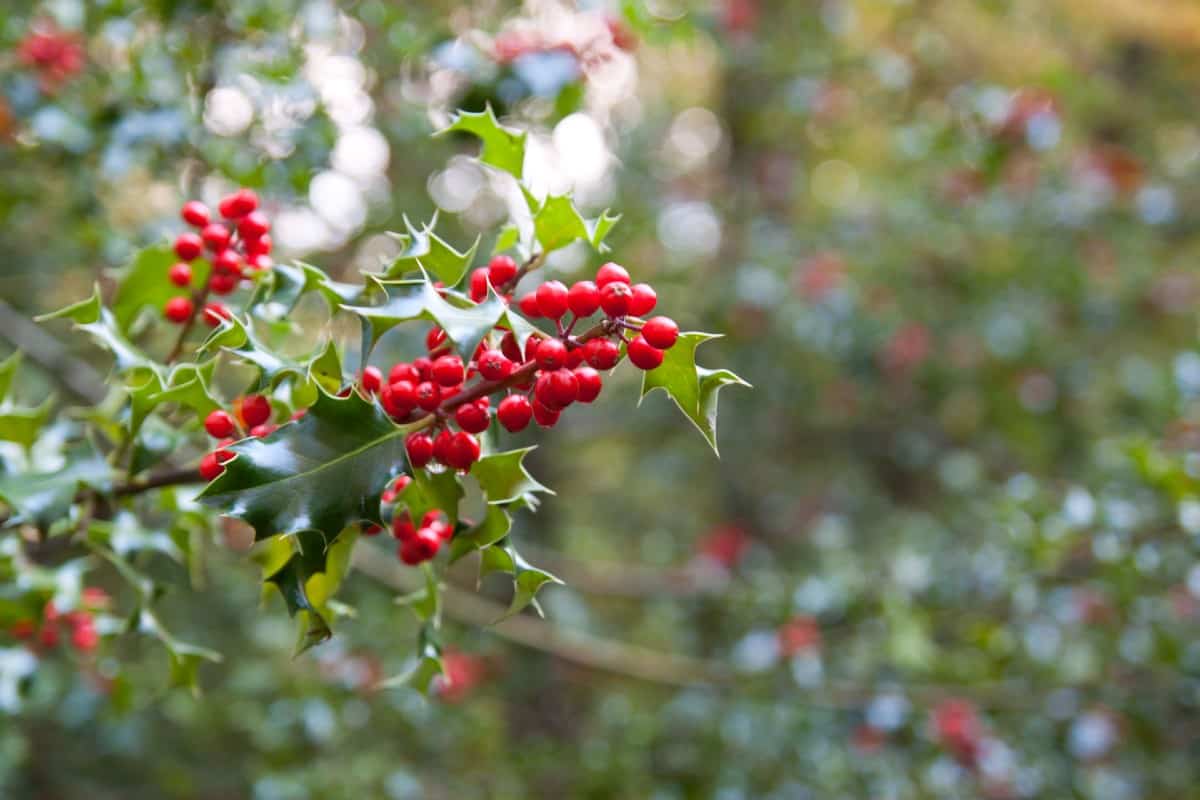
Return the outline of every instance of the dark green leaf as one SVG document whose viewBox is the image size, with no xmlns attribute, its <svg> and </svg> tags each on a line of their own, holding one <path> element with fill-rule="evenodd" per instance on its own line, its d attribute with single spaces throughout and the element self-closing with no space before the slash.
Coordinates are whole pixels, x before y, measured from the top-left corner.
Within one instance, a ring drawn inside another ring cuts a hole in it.
<svg viewBox="0 0 1200 800">
<path fill-rule="evenodd" d="M 448 286 L 455 286 L 461 281 L 474 257 L 479 241 L 478 237 L 467 251 L 459 252 L 432 231 L 437 221 L 436 216 L 428 226 L 416 229 L 406 217 L 405 222 L 409 232 L 398 236 L 406 245 L 405 249 L 383 273 L 381 277 L 388 279 L 398 278 L 422 270 L 434 276 Z"/>
<path fill-rule="evenodd" d="M 498 122 L 489 103 L 483 112 L 459 112 L 449 126 L 437 132 L 439 136 L 454 131 L 468 132 L 478 137 L 483 142 L 479 158 L 481 162 L 505 171 L 521 180 L 525 153 L 526 132 L 505 127 Z"/>
<path fill-rule="evenodd" d="M 489 504 L 509 503 L 525 498 L 535 492 L 554 493 L 531 477 L 523 464 L 524 457 L 535 448 L 529 447 L 516 450 L 486 455 L 472 465 L 470 472 L 476 479 L 487 498 Z"/>
<path fill-rule="evenodd" d="M 170 246 L 161 245 L 142 249 L 134 258 L 133 262 L 119 273 L 117 279 L 117 289 L 111 308 L 119 330 L 127 332 L 141 310 L 150 306 L 159 313 L 170 298 L 185 294 L 187 290 L 175 286 L 167 278 L 168 271 L 178 260 Z M 210 266 L 206 260 L 191 261 L 194 286 L 203 286 L 208 277 Z"/>
</svg>

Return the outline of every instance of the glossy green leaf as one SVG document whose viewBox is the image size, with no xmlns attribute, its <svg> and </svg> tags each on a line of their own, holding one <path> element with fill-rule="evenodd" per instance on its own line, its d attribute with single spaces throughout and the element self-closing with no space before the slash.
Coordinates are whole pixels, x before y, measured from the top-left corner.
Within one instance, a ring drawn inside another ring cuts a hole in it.
<svg viewBox="0 0 1200 800">
<path fill-rule="evenodd" d="M 91 449 L 87 448 L 68 453 L 68 460 L 65 466 L 52 472 L 24 473 L 0 473 L 0 501 L 11 509 L 8 522 L 14 524 L 32 524 L 46 530 L 56 521 L 65 517 L 79 489 L 86 486 L 102 492 L 109 490 L 112 470 L 107 462 Z"/>
<path fill-rule="evenodd" d="M 111 312 L 102 305 L 99 287 L 95 286 L 91 297 L 54 312 L 34 318 L 38 323 L 62 318 L 72 320 L 78 329 L 86 333 L 101 347 L 113 355 L 118 373 L 126 374 L 141 370 L 162 374 L 162 368 L 139 350 L 124 336 Z"/>
<path fill-rule="evenodd" d="M 529 447 L 516 450 L 486 455 L 474 463 L 469 472 L 476 479 L 490 504 L 508 503 L 523 499 L 536 492 L 555 493 L 531 477 L 524 466 L 523 459 L 535 447 Z"/>
<path fill-rule="evenodd" d="M 496 118 L 489 103 L 483 112 L 458 112 L 450 124 L 435 134 L 439 136 L 456 131 L 471 133 L 480 139 L 482 143 L 479 161 L 507 172 L 519 180 L 522 176 L 525 153 L 525 143 L 527 134 L 523 131 L 502 126 Z"/>
<path fill-rule="evenodd" d="M 447 514 L 451 527 L 457 524 L 459 503 L 464 493 L 458 478 L 452 471 L 434 472 L 422 469 L 412 471 L 413 480 L 399 496 L 398 501 L 406 507 L 414 520 L 419 521 L 429 510 L 440 510 Z"/>
<path fill-rule="evenodd" d="M 511 517 L 505 509 L 497 505 L 489 505 L 484 520 L 476 526 L 456 533 L 451 543 L 450 562 L 454 563 L 470 552 L 483 549 L 502 540 L 510 532 L 512 523 Z"/>
<path fill-rule="evenodd" d="M 48 420 L 54 404 L 54 397 L 49 397 L 37 408 L 16 407 L 6 402 L 0 403 L 0 441 L 14 442 L 25 448 L 30 448 L 37 440 L 42 428 Z"/>
<path fill-rule="evenodd" d="M 167 273 L 178 260 L 170 246 L 160 245 L 143 249 L 137 253 L 132 262 L 117 274 L 117 288 L 112 305 L 112 311 L 119 330 L 127 332 L 141 310 L 149 307 L 159 313 L 170 298 L 187 294 L 188 290 L 177 287 L 167 279 Z M 203 286 L 210 269 L 209 263 L 201 258 L 190 263 L 193 274 L 193 286 Z"/>
<path fill-rule="evenodd" d="M 238 456 L 227 464 L 224 472 L 201 493 L 200 500 L 228 515 L 241 518 L 253 526 L 258 539 L 310 530 L 320 531 L 330 542 L 343 529 L 362 520 L 379 521 L 381 494 L 391 477 L 405 467 L 404 436 L 415 427 L 396 426 L 376 404 L 367 402 L 356 393 L 338 399 L 322 392 L 307 414 L 297 422 L 286 424 L 266 438 L 242 440 L 228 448 Z"/>
<path fill-rule="evenodd" d="M 381 275 L 386 279 L 394 279 L 424 270 L 448 286 L 455 286 L 461 281 L 472 261 L 480 241 L 478 236 L 469 249 L 460 253 L 437 235 L 433 230 L 437 220 L 436 216 L 429 225 L 418 229 L 405 217 L 405 223 L 409 233 L 397 235 L 405 244 L 405 249 Z"/>
<path fill-rule="evenodd" d="M 662 389 L 706 439 L 715 452 L 719 453 L 716 436 L 718 390 L 728 385 L 751 386 L 729 370 L 711 370 L 699 367 L 695 363 L 696 348 L 701 344 L 719 336 L 698 332 L 680 333 L 675 345 L 665 352 L 663 363 L 657 368 L 644 373 L 641 394 L 642 399 L 654 389 Z"/>
<path fill-rule="evenodd" d="M 367 288 L 359 285 L 335 281 L 318 267 L 302 262 L 297 262 L 293 265 L 275 264 L 268 275 L 258 286 L 248 305 L 252 308 L 260 309 L 272 318 L 283 318 L 294 309 L 304 295 L 315 292 L 325 299 L 331 310 L 336 310 L 342 303 L 353 303 L 361 300 Z"/>
<path fill-rule="evenodd" d="M 536 600 L 537 592 L 547 584 L 562 584 L 561 580 L 555 576 L 528 563 L 516 550 L 510 542 L 506 541 L 484 548 L 481 555 L 480 568 L 480 578 L 499 572 L 510 574 L 513 578 L 514 594 L 509 607 L 504 615 L 493 623 L 501 621 L 521 611 L 531 604 L 541 616 L 541 609 Z"/>
</svg>

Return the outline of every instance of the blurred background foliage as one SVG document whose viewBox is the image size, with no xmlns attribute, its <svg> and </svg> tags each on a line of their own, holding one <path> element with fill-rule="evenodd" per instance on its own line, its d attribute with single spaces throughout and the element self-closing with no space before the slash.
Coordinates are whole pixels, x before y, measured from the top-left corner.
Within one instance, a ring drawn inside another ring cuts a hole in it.
<svg viewBox="0 0 1200 800">
<path fill-rule="evenodd" d="M 513 534 L 568 585 L 545 591 L 546 620 L 481 629 L 479 608 L 450 602 L 450 672 L 433 696 L 372 687 L 404 666 L 416 624 L 379 582 L 352 575 L 340 598 L 358 611 L 332 642 L 293 660 L 292 627 L 277 597 L 257 607 L 255 569 L 217 527 L 194 538 L 186 567 L 151 553 L 141 566 L 175 582 L 158 612 L 174 631 L 227 656 L 200 669 L 201 695 L 164 689 L 162 649 L 110 637 L 93 658 L 40 652 L 34 672 L 12 680 L 19 646 L 0 638 L 0 793 L 13 798 L 722 798 L 1176 798 L 1197 796 L 1200 579 L 1200 351 L 1195 342 L 1197 206 L 1200 10 L 1185 0 L 663 0 L 563 3 L 209 0 L 9 2 L 0 21 L 0 287 L 7 315 L 32 315 L 76 300 L 139 248 L 172 234 L 180 200 L 250 184 L 268 199 L 280 258 L 307 258 L 346 279 L 397 252 L 386 232 L 441 211 L 438 231 L 461 247 L 504 215 L 504 198 L 461 140 L 428 138 L 455 107 L 494 109 L 534 133 L 526 173 L 548 190 L 574 189 L 591 214 L 610 206 L 624 215 L 609 241 L 637 278 L 651 280 L 684 328 L 728 332 L 705 348 L 757 387 L 725 394 L 720 462 L 659 397 L 635 412 L 632 376 L 542 438 L 532 471 L 559 492 Z M 552 257 L 547 270 L 568 279 L 597 265 L 589 250 L 570 248 Z M 43 399 L 62 376 L 28 369 L 18 394 Z M 122 602 L 120 582 L 100 568 L 87 576 Z"/>
</svg>

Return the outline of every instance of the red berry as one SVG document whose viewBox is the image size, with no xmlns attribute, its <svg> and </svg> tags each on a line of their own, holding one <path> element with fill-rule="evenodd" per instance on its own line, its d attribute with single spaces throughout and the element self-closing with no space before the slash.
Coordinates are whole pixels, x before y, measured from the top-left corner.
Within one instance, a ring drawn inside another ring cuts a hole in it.
<svg viewBox="0 0 1200 800">
<path fill-rule="evenodd" d="M 213 260 L 213 265 L 214 277 L 217 275 L 227 275 L 240 276 L 242 269 L 242 262 L 238 253 L 231 249 L 226 249 L 216 255 Z"/>
<path fill-rule="evenodd" d="M 511 361 L 515 364 L 523 362 L 525 360 L 515 337 L 513 333 L 510 331 L 505 333 L 501 340 L 500 347 L 501 352 Z"/>
<path fill-rule="evenodd" d="M 206 418 L 204 424 L 206 430 L 209 435 L 218 439 L 223 439 L 232 436 L 236 429 L 235 421 L 232 416 L 225 411 L 219 409 L 211 412 Z"/>
<path fill-rule="evenodd" d="M 400 558 L 406 565 L 416 565 L 433 558 L 441 547 L 441 539 L 436 532 L 427 528 L 421 528 L 412 539 L 401 544 L 399 551 Z"/>
<path fill-rule="evenodd" d="M 531 292 L 522 296 L 517 303 L 521 313 L 530 318 L 537 318 L 541 316 L 541 312 L 536 293 Z"/>
<path fill-rule="evenodd" d="M 477 303 L 485 299 L 488 292 L 488 278 L 489 272 L 487 268 L 481 267 L 471 271 L 469 283 L 469 296 L 471 300 Z"/>
<path fill-rule="evenodd" d="M 476 363 L 478 371 L 484 379 L 491 381 L 500 380 L 511 374 L 514 365 L 501 351 L 492 349 L 485 349 L 477 356 Z"/>
<path fill-rule="evenodd" d="M 602 380 L 599 372 L 590 367 L 583 366 L 573 370 L 578 383 L 578 402 L 592 403 L 600 393 L 602 386 Z"/>
<path fill-rule="evenodd" d="M 536 291 L 536 299 L 539 311 L 544 316 L 550 319 L 559 319 L 565 314 L 568 308 L 568 291 L 565 285 L 559 281 L 553 280 L 541 284 Z"/>
<path fill-rule="evenodd" d="M 538 402 L 548 409 L 561 410 L 575 401 L 578 396 L 578 382 L 573 372 L 565 368 L 542 373 L 535 384 L 535 396 Z"/>
<path fill-rule="evenodd" d="M 395 418 L 402 418 L 408 415 L 417 405 L 416 386 L 409 381 L 397 381 L 388 384 L 381 389 L 380 396 L 381 403 L 388 414 Z"/>
<path fill-rule="evenodd" d="M 628 314 L 632 298 L 632 291 L 627 284 L 612 281 L 601 290 L 601 305 L 605 313 L 611 317 L 619 317 Z"/>
<path fill-rule="evenodd" d="M 588 341 L 584 346 L 585 358 L 592 367 L 602 370 L 611 369 L 617 364 L 620 358 L 620 349 L 614 342 L 604 338 L 596 338 Z"/>
<path fill-rule="evenodd" d="M 268 233 L 270 229 L 270 224 L 266 216 L 260 211 L 254 211 L 241 219 L 238 225 L 238 231 L 240 236 L 244 239 L 256 239 L 260 238 Z"/>
<path fill-rule="evenodd" d="M 464 379 L 464 367 L 462 359 L 456 355 L 444 355 L 434 361 L 432 367 L 432 376 L 437 383 L 444 387 L 451 387 L 462 383 Z"/>
<path fill-rule="evenodd" d="M 241 189 L 236 192 L 227 196 L 221 200 L 218 209 L 221 215 L 228 219 L 240 218 L 256 210 L 258 203 L 258 198 L 252 190 L 246 189 Z"/>
<path fill-rule="evenodd" d="M 376 536 L 383 531 L 383 527 L 377 524 L 372 523 L 363 525 L 362 530 L 364 536 Z"/>
<path fill-rule="evenodd" d="M 640 283 L 632 286 L 629 313 L 634 316 L 643 316 L 652 311 L 657 302 L 657 296 L 655 290 L 649 285 L 645 283 Z"/>
<path fill-rule="evenodd" d="M 442 398 L 441 390 L 437 384 L 428 381 L 424 381 L 416 386 L 416 398 L 418 406 L 426 411 L 432 411 L 436 409 L 440 403 Z"/>
<path fill-rule="evenodd" d="M 186 262 L 192 261 L 199 257 L 203 249 L 203 241 L 199 235 L 191 232 L 180 233 L 175 241 L 174 246 L 175 254 L 182 260 Z"/>
<path fill-rule="evenodd" d="M 565 344 L 557 339 L 544 339 L 539 341 L 534 352 L 534 357 L 539 368 L 549 370 L 557 369 L 565 363 L 567 352 Z"/>
<path fill-rule="evenodd" d="M 99 635 L 90 615 L 79 619 L 72 630 L 71 641 L 73 646 L 81 652 L 90 652 L 96 648 L 99 642 Z"/>
<path fill-rule="evenodd" d="M 558 422 L 560 415 L 560 411 L 547 408 L 538 401 L 533 404 L 533 416 L 539 426 L 547 428 L 551 427 Z"/>
<path fill-rule="evenodd" d="M 443 464 L 449 465 L 450 458 L 449 453 L 450 444 L 453 438 L 453 432 L 444 428 L 439 433 L 433 440 L 433 453 L 434 459 Z"/>
<path fill-rule="evenodd" d="M 518 432 L 528 426 L 533 413 L 532 407 L 528 399 L 523 395 L 511 395 L 502 399 L 497 408 L 497 418 L 502 426 L 510 432 Z"/>
<path fill-rule="evenodd" d="M 642 328 L 641 334 L 650 345 L 660 350 L 670 349 L 676 343 L 679 332 L 678 325 L 670 318 L 663 316 L 657 316 L 647 321 Z"/>
<path fill-rule="evenodd" d="M 402 362 L 393 366 L 389 373 L 388 379 L 389 383 L 393 383 L 401 381 L 408 381 L 416 385 L 420 380 L 420 374 L 416 368 L 411 364 Z"/>
<path fill-rule="evenodd" d="M 610 283 L 617 282 L 628 285 L 630 281 L 629 273 L 621 266 L 613 262 L 609 262 L 604 264 L 598 269 L 595 283 L 601 290 Z"/>
<path fill-rule="evenodd" d="M 401 474 L 394 479 L 390 488 L 394 493 L 398 494 L 406 489 L 412 482 L 412 477 L 406 474 Z"/>
<path fill-rule="evenodd" d="M 50 625 L 44 625 L 39 634 L 39 640 L 41 645 L 47 648 L 52 648 L 57 646 L 59 638 L 58 629 Z"/>
<path fill-rule="evenodd" d="M 432 360 L 426 357 L 422 356 L 413 360 L 412 365 L 418 372 L 419 381 L 427 381 L 432 379 Z"/>
<path fill-rule="evenodd" d="M 246 396 L 242 401 L 240 407 L 240 415 L 244 423 L 249 427 L 260 425 L 268 421 L 272 415 L 272 409 L 269 401 L 264 395 L 257 394 Z"/>
<path fill-rule="evenodd" d="M 567 299 L 570 310 L 578 317 L 588 317 L 598 309 L 600 304 L 600 291 L 594 282 L 585 280 L 577 282 L 570 288 Z"/>
<path fill-rule="evenodd" d="M 268 234 L 261 237 L 253 239 L 248 239 L 244 241 L 244 249 L 248 258 L 253 258 L 259 256 L 268 255 L 272 249 L 272 239 Z"/>
<path fill-rule="evenodd" d="M 174 297 L 167 301 L 164 307 L 164 314 L 167 320 L 179 324 L 185 323 L 192 315 L 194 308 L 193 302 L 190 298 L 184 297 Z"/>
<path fill-rule="evenodd" d="M 516 277 L 519 268 L 515 260 L 509 256 L 501 254 L 493 257 L 489 263 L 488 270 L 488 275 L 491 285 L 499 289 Z"/>
<path fill-rule="evenodd" d="M 382 386 L 383 377 L 381 371 L 376 367 L 372 366 L 368 366 L 364 368 L 361 379 L 361 384 L 364 390 L 369 393 L 374 394 L 379 392 Z"/>
<path fill-rule="evenodd" d="M 219 253 L 227 248 L 231 237 L 231 233 L 227 227 L 219 223 L 211 223 L 205 226 L 201 232 L 201 237 L 204 243 L 211 251 Z"/>
<path fill-rule="evenodd" d="M 416 470 L 424 467 L 433 459 L 434 444 L 433 440 L 426 432 L 416 432 L 409 435 L 404 442 L 410 465 Z"/>
<path fill-rule="evenodd" d="M 209 283 L 209 288 L 215 294 L 223 296 L 230 294 L 235 291 L 240 281 L 240 276 L 226 273 L 214 273 L 211 277 Z"/>
<path fill-rule="evenodd" d="M 406 542 L 411 540 L 416 537 L 417 530 L 411 519 L 410 514 L 406 511 L 394 513 L 392 520 L 392 534 L 394 538 L 402 542 Z"/>
<path fill-rule="evenodd" d="M 224 471 L 224 464 L 233 458 L 235 454 L 223 449 L 218 449 L 206 454 L 200 461 L 199 470 L 205 481 L 211 481 L 220 476 Z"/>
<path fill-rule="evenodd" d="M 469 433 L 476 434 L 485 431 L 491 422 L 487 409 L 472 403 L 465 403 L 457 408 L 455 412 L 455 419 L 460 428 Z"/>
<path fill-rule="evenodd" d="M 255 270 L 267 270 L 271 268 L 274 262 L 269 255 L 263 254 L 258 254 L 249 257 L 247 262 L 249 267 Z"/>
<path fill-rule="evenodd" d="M 584 363 L 584 347 L 575 347 L 573 348 L 568 348 L 565 364 L 566 368 L 574 369 Z"/>
<path fill-rule="evenodd" d="M 434 327 L 427 332 L 425 340 L 427 350 L 431 352 L 440 348 L 446 341 L 447 337 L 445 331 L 439 327 Z"/>
<path fill-rule="evenodd" d="M 447 466 L 466 471 L 480 457 L 481 449 L 479 442 L 473 435 L 464 431 L 460 431 L 452 435 L 445 454 Z"/>
<path fill-rule="evenodd" d="M 251 437 L 258 438 L 264 438 L 277 430 L 278 426 L 268 423 L 264 424 L 258 425 L 250 429 L 249 434 Z"/>
<path fill-rule="evenodd" d="M 188 224 L 198 228 L 202 228 L 208 224 L 210 220 L 210 213 L 208 208 L 202 203 L 198 201 L 188 201 L 182 206 L 181 213 L 182 219 Z"/>
<path fill-rule="evenodd" d="M 187 287 L 191 284 L 192 278 L 192 271 L 190 265 L 186 263 L 180 262 L 172 266 L 168 273 L 168 277 L 171 283 L 180 287 Z"/>
<path fill-rule="evenodd" d="M 661 365 L 664 356 L 663 351 L 654 347 L 645 340 L 640 333 L 627 345 L 627 351 L 630 361 L 639 368 L 645 370 L 652 370 Z"/>
<path fill-rule="evenodd" d="M 232 314 L 226 306 L 218 302 L 210 302 L 205 305 L 203 315 L 203 320 L 206 325 L 210 327 L 215 328 L 219 326 L 223 320 L 227 320 L 231 318 Z"/>
</svg>

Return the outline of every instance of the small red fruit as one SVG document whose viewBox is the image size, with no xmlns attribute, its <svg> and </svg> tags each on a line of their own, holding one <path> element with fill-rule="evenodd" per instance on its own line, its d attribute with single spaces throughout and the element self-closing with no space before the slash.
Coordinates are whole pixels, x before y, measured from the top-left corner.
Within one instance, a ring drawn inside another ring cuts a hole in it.
<svg viewBox="0 0 1200 800">
<path fill-rule="evenodd" d="M 424 381 L 417 385 L 415 390 L 417 405 L 425 411 L 432 411 L 436 409 L 440 403 L 442 398 L 442 394 L 438 385 L 429 381 Z"/>
<path fill-rule="evenodd" d="M 432 379 L 432 360 L 424 356 L 421 356 L 413 360 L 412 366 L 417 370 L 419 381 L 427 381 Z"/>
<path fill-rule="evenodd" d="M 575 401 L 578 397 L 579 388 L 577 379 L 571 369 L 561 368 L 556 370 L 543 373 L 538 379 L 535 385 L 535 395 L 537 400 L 548 409 L 559 410 L 566 407 Z"/>
<path fill-rule="evenodd" d="M 223 410 L 217 409 L 208 414 L 204 422 L 204 426 L 208 434 L 214 438 L 221 439 L 231 437 L 234 433 L 236 429 L 236 424 L 232 416 Z"/>
<path fill-rule="evenodd" d="M 663 316 L 657 316 L 647 321 L 642 328 L 641 334 L 650 345 L 660 350 L 670 349 L 676 343 L 679 332 L 678 325 L 670 318 Z"/>
<path fill-rule="evenodd" d="M 511 361 L 515 364 L 523 362 L 525 360 L 515 337 L 511 331 L 505 333 L 501 340 L 500 347 L 501 352 Z"/>
<path fill-rule="evenodd" d="M 602 385 L 602 379 L 598 371 L 589 366 L 580 366 L 573 371 L 578 384 L 578 394 L 577 401 L 585 403 L 590 403 L 594 401 L 601 391 Z"/>
<path fill-rule="evenodd" d="M 497 408 L 497 418 L 503 427 L 510 432 L 519 432 L 528 426 L 533 414 L 533 409 L 528 399 L 523 395 L 511 395 L 502 399 Z"/>
<path fill-rule="evenodd" d="M 457 408 L 455 412 L 455 420 L 462 430 L 476 435 L 486 430 L 491 422 L 487 409 L 473 403 L 465 403 Z"/>
<path fill-rule="evenodd" d="M 240 407 L 240 415 L 244 423 L 249 427 L 254 427 L 265 423 L 272 417 L 272 409 L 269 401 L 264 395 L 257 394 L 246 396 L 242 401 Z"/>
<path fill-rule="evenodd" d="M 539 368 L 549 370 L 559 369 L 565 363 L 567 352 L 565 344 L 557 339 L 542 339 L 537 345 L 533 355 Z"/>
<path fill-rule="evenodd" d="M 215 294 L 223 296 L 230 294 L 235 291 L 240 281 L 240 276 L 226 273 L 216 273 L 211 276 L 209 283 L 210 290 Z"/>
<path fill-rule="evenodd" d="M 436 532 L 427 528 L 421 528 L 412 539 L 401 544 L 399 551 L 400 559 L 407 565 L 416 565 L 434 558 L 441 546 L 441 539 Z"/>
<path fill-rule="evenodd" d="M 443 464 L 449 465 L 450 458 L 449 453 L 450 446 L 454 433 L 448 429 L 443 428 L 434 439 L 433 444 L 433 458 Z"/>
<path fill-rule="evenodd" d="M 412 521 L 408 511 L 398 512 L 393 516 L 392 523 L 392 534 L 394 538 L 402 542 L 406 542 L 410 541 L 416 537 L 417 530 Z"/>
<path fill-rule="evenodd" d="M 223 458 L 221 454 L 228 454 L 229 451 L 217 450 L 209 453 L 202 457 L 199 466 L 199 470 L 201 475 L 204 480 L 210 482 L 220 476 L 224 470 L 223 464 L 229 458 Z"/>
<path fill-rule="evenodd" d="M 586 361 L 593 367 L 600 370 L 612 369 L 618 362 L 620 358 L 620 351 L 618 346 L 610 340 L 602 338 L 588 340 L 584 348 Z"/>
<path fill-rule="evenodd" d="M 501 351 L 492 349 L 485 349 L 477 357 L 476 364 L 480 374 L 484 379 L 493 381 L 505 378 L 512 372 L 513 364 Z"/>
<path fill-rule="evenodd" d="M 238 232 L 243 239 L 256 239 L 260 238 L 268 233 L 270 229 L 270 224 L 266 216 L 260 211 L 255 211 L 246 215 L 238 224 Z"/>
<path fill-rule="evenodd" d="M 631 298 L 629 311 L 631 315 L 640 317 L 650 313 L 657 304 L 657 296 L 655 290 L 648 284 L 640 283 L 631 286 Z"/>
<path fill-rule="evenodd" d="M 372 366 L 368 366 L 364 368 L 361 379 L 361 384 L 364 390 L 370 394 L 374 394 L 379 392 L 382 386 L 382 382 L 383 378 L 382 373 L 377 367 Z"/>
<path fill-rule="evenodd" d="M 192 278 L 192 271 L 190 265 L 181 261 L 172 266 L 168 273 L 168 277 L 171 283 L 180 287 L 187 287 L 191 284 Z"/>
<path fill-rule="evenodd" d="M 595 282 L 598 288 L 602 289 L 607 285 L 614 282 L 618 282 L 627 285 L 630 283 L 630 277 L 628 272 L 621 266 L 613 262 L 609 262 L 604 264 L 598 269 Z"/>
<path fill-rule="evenodd" d="M 411 434 L 406 438 L 405 445 L 410 465 L 416 470 L 424 467 L 433 459 L 434 441 L 426 432 L 416 432 Z"/>
<path fill-rule="evenodd" d="M 198 258 L 203 250 L 204 243 L 200 236 L 191 232 L 180 233 L 176 239 L 174 245 L 174 252 L 182 261 L 189 262 Z"/>
<path fill-rule="evenodd" d="M 414 384 L 420 382 L 420 374 L 416 368 L 411 364 L 402 362 L 393 366 L 389 373 L 388 379 L 390 384 L 401 381 L 408 381 Z"/>
<path fill-rule="evenodd" d="M 221 322 L 232 318 L 232 313 L 224 304 L 217 302 L 210 302 L 205 305 L 203 313 L 203 321 L 208 327 L 215 328 L 219 326 Z"/>
<path fill-rule="evenodd" d="M 219 223 L 211 223 L 205 226 L 201 232 L 201 237 L 204 243 L 211 251 L 219 253 L 228 247 L 231 237 L 231 232 L 227 227 Z"/>
<path fill-rule="evenodd" d="M 648 371 L 656 368 L 661 365 L 664 356 L 663 351 L 654 347 L 646 341 L 640 333 L 627 345 L 627 351 L 630 361 L 639 368 Z"/>
<path fill-rule="evenodd" d="M 426 346 L 428 351 L 432 352 L 440 348 L 446 341 L 446 334 L 444 330 L 439 327 L 433 327 L 427 333 L 425 339 Z"/>
<path fill-rule="evenodd" d="M 432 376 L 437 383 L 444 387 L 452 387 L 462 383 L 464 379 L 464 367 L 462 359 L 456 355 L 444 355 L 434 361 L 432 367 Z"/>
<path fill-rule="evenodd" d="M 575 283 L 569 290 L 567 299 L 570 310 L 579 318 L 591 316 L 600 306 L 600 291 L 594 282 L 585 280 Z"/>
<path fill-rule="evenodd" d="M 560 415 L 560 411 L 547 408 L 538 401 L 533 404 L 533 416 L 539 426 L 546 428 L 552 427 L 558 422 Z"/>
<path fill-rule="evenodd" d="M 559 281 L 553 280 L 541 284 L 536 291 L 536 299 L 539 311 L 544 316 L 550 319 L 559 319 L 565 314 L 568 308 L 568 291 L 565 285 Z"/>
<path fill-rule="evenodd" d="M 248 258 L 252 258 L 269 254 L 272 250 L 272 240 L 269 234 L 253 239 L 248 239 L 244 241 L 244 248 Z"/>
<path fill-rule="evenodd" d="M 224 198 L 219 205 L 219 211 L 223 217 L 231 219 L 240 218 L 256 210 L 258 206 L 258 197 L 252 190 L 243 188 Z"/>
<path fill-rule="evenodd" d="M 216 255 L 213 260 L 213 265 L 214 275 L 231 275 L 240 276 L 242 269 L 242 262 L 238 253 L 231 249 L 226 249 Z"/>
<path fill-rule="evenodd" d="M 208 208 L 202 203 L 198 201 L 188 201 L 182 206 L 181 213 L 182 219 L 188 224 L 198 228 L 202 228 L 208 224 L 210 220 L 210 213 Z"/>
<path fill-rule="evenodd" d="M 381 403 L 389 415 L 396 418 L 402 418 L 408 415 L 417 405 L 416 388 L 412 382 L 406 381 L 396 381 L 384 386 L 380 394 Z"/>
<path fill-rule="evenodd" d="M 184 323 L 191 318 L 194 308 L 193 302 L 190 298 L 184 297 L 174 297 L 167 301 L 164 307 L 164 314 L 166 319 L 174 323 L 180 324 Z"/>
<path fill-rule="evenodd" d="M 518 302 L 518 306 L 522 314 L 530 318 L 537 318 L 541 316 L 541 312 L 536 293 L 530 292 L 521 297 Z"/>
<path fill-rule="evenodd" d="M 489 263 L 488 270 L 488 276 L 492 286 L 500 289 L 517 275 L 519 268 L 515 260 L 509 256 L 501 254 L 493 257 Z"/>
<path fill-rule="evenodd" d="M 607 316 L 614 317 L 621 317 L 629 313 L 632 297 L 632 291 L 628 285 L 620 282 L 613 282 L 606 285 L 601 291 L 601 306 Z"/>
<path fill-rule="evenodd" d="M 479 267 L 471 272 L 469 283 L 469 296 L 472 301 L 479 303 L 487 297 L 488 290 L 489 270 L 483 267 Z"/>
<path fill-rule="evenodd" d="M 481 447 L 475 436 L 464 431 L 459 431 L 453 435 L 447 448 L 446 457 L 447 466 L 462 470 L 469 469 L 472 464 L 479 459 L 481 452 Z"/>
</svg>

